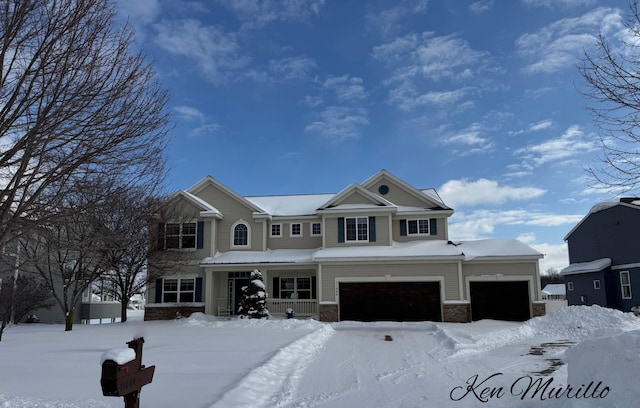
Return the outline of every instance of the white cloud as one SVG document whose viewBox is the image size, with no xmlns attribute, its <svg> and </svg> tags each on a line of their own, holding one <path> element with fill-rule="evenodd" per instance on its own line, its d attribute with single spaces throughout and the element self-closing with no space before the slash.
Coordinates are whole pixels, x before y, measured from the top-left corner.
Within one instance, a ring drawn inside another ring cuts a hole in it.
<svg viewBox="0 0 640 408">
<path fill-rule="evenodd" d="M 584 49 L 596 43 L 597 33 L 601 30 L 606 31 L 613 30 L 618 31 L 622 29 L 622 16 L 619 9 L 607 8 L 598 8 L 579 17 L 562 19 L 541 29 L 534 33 L 527 33 L 516 39 L 515 44 L 520 54 L 532 62 L 523 70 L 529 74 L 540 73 L 551 73 L 569 67 L 573 68 Z"/>
<path fill-rule="evenodd" d="M 446 91 L 429 91 L 419 95 L 417 88 L 410 83 L 404 83 L 390 90 L 389 95 L 389 102 L 404 111 L 411 111 L 423 106 L 436 106 L 442 108 L 453 105 L 457 103 L 468 95 L 470 91 L 469 87 Z"/>
<path fill-rule="evenodd" d="M 278 77 L 287 80 L 300 80 L 308 78 L 311 70 L 315 69 L 317 66 L 313 59 L 304 57 L 290 57 L 277 60 L 270 60 L 269 67 L 270 71 Z"/>
<path fill-rule="evenodd" d="M 235 77 L 240 69 L 246 66 L 249 62 L 249 58 L 242 56 L 235 35 L 224 32 L 222 28 L 214 26 L 203 26 L 198 20 L 190 19 L 181 19 L 183 20 L 164 21 L 155 25 L 156 33 L 155 41 L 157 45 L 170 53 L 184 57 L 192 61 L 205 79 L 215 84 L 219 85 Z"/>
<path fill-rule="evenodd" d="M 304 130 L 308 132 L 317 132 L 334 142 L 341 142 L 347 139 L 359 138 L 360 132 L 360 128 L 369 124 L 366 111 L 361 108 L 357 108 L 341 106 L 330 106 L 320 113 L 320 120 L 314 122 L 308 125 Z"/>
<path fill-rule="evenodd" d="M 501 204 L 509 201 L 526 200 L 536 198 L 541 196 L 547 191 L 545 190 L 533 187 L 522 187 L 500 186 L 497 181 L 482 178 L 475 181 L 459 180 L 451 180 L 442 185 L 438 190 L 445 203 L 453 207 L 469 205 L 481 205 L 488 204 L 492 205 Z"/>
<path fill-rule="evenodd" d="M 316 107 L 322 104 L 324 99 L 320 96 L 314 96 L 306 95 L 300 103 L 310 107 Z"/>
<path fill-rule="evenodd" d="M 341 102 L 345 102 L 361 100 L 366 98 L 367 94 L 366 90 L 363 84 L 363 80 L 361 78 L 344 75 L 339 77 L 329 77 L 324 84 L 324 88 L 334 92 L 338 101 Z"/>
<path fill-rule="evenodd" d="M 304 21 L 314 15 L 319 14 L 322 7 L 324 6 L 325 0 L 289 0 L 285 1 L 265 0 L 218 0 L 218 2 L 232 11 L 243 24 L 243 28 L 259 28 L 275 21 Z"/>
<path fill-rule="evenodd" d="M 561 7 L 565 8 L 570 7 L 583 6 L 587 6 L 595 4 L 598 0 L 522 0 L 525 5 L 536 7 L 547 7 L 545 8 Z"/>
<path fill-rule="evenodd" d="M 560 244 L 538 243 L 531 243 L 529 245 L 538 251 L 544 254 L 544 258 L 539 261 L 539 266 L 541 275 L 551 268 L 560 271 L 569 265 L 568 247 L 567 247 L 566 243 Z"/>
<path fill-rule="evenodd" d="M 585 135 L 578 125 L 572 125 L 558 138 L 544 141 L 538 144 L 530 145 L 524 148 L 518 149 L 514 152 L 517 156 L 521 156 L 525 162 L 537 167 L 549 162 L 565 160 L 569 159 L 581 154 L 589 153 L 598 149 L 599 145 L 595 138 L 591 138 L 585 137 Z"/>
<path fill-rule="evenodd" d="M 200 121 L 204 121 L 205 117 L 203 113 L 198 109 L 194 107 L 190 106 L 181 105 L 173 107 L 173 110 L 182 118 L 187 121 L 194 121 L 192 120 Z"/>
<path fill-rule="evenodd" d="M 489 11 L 493 8 L 494 0 L 482 0 L 472 3 L 469 7 L 469 11 L 475 14 L 481 14 Z"/>
<path fill-rule="evenodd" d="M 368 13 L 365 18 L 366 18 L 369 26 L 381 31 L 383 35 L 387 35 L 399 30 L 402 26 L 401 21 L 406 17 L 423 13 L 427 11 L 428 0 L 403 0 L 396 2 L 399 3 L 390 8 L 375 12 Z"/>
</svg>

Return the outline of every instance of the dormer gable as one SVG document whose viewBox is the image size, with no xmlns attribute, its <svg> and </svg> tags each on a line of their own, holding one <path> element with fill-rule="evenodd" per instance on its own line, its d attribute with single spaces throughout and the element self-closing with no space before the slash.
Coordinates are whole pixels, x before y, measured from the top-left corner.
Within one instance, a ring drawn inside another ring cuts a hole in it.
<svg viewBox="0 0 640 408">
<path fill-rule="evenodd" d="M 376 194 L 400 207 L 412 207 L 433 210 L 441 210 L 449 212 L 454 212 L 451 208 L 445 205 L 444 203 L 433 189 L 422 191 L 408 184 L 387 171 L 383 169 L 362 183 L 361 186 L 373 194 Z"/>
<path fill-rule="evenodd" d="M 207 176 L 189 188 L 186 192 L 205 202 L 216 202 L 219 195 L 222 194 L 235 201 L 256 215 L 266 214 L 265 211 L 247 199 L 241 196 L 212 177 L 211 176 Z"/>
<path fill-rule="evenodd" d="M 395 212 L 397 208 L 394 204 L 383 198 L 365 189 L 361 186 L 357 184 L 351 184 L 333 197 L 318 209 L 319 212 L 343 212 L 341 211 L 350 212 L 365 210 L 369 212 L 374 211 L 378 211 Z"/>
</svg>

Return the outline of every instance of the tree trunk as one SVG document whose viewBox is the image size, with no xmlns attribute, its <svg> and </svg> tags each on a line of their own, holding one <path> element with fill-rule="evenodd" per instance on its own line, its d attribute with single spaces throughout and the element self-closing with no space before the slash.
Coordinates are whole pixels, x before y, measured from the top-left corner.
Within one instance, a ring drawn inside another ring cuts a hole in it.
<svg viewBox="0 0 640 408">
<path fill-rule="evenodd" d="M 72 331 L 73 325 L 73 320 L 74 310 L 73 310 L 65 316 L 65 331 Z"/>
<path fill-rule="evenodd" d="M 0 325 L 0 341 L 2 340 L 2 336 L 3 332 L 7 325 L 7 323 L 3 320 L 1 324 Z"/>
<path fill-rule="evenodd" d="M 126 322 L 127 320 L 127 308 L 129 301 L 129 299 L 127 298 L 123 298 L 121 301 L 121 322 Z"/>
</svg>

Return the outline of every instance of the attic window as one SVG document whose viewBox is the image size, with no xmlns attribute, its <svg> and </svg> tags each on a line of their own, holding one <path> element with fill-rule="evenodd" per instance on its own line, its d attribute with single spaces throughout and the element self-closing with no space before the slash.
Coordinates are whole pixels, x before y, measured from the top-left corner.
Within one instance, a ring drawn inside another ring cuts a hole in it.
<svg viewBox="0 0 640 408">
<path fill-rule="evenodd" d="M 388 186 L 386 185 L 382 185 L 378 188 L 378 192 L 382 195 L 385 195 L 389 193 L 390 190 Z"/>
</svg>

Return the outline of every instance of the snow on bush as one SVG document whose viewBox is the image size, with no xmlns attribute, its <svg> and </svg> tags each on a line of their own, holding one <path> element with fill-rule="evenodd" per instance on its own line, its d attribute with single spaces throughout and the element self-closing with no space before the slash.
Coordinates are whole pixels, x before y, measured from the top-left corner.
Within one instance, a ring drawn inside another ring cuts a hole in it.
<svg viewBox="0 0 640 408">
<path fill-rule="evenodd" d="M 250 285 L 242 288 L 243 293 L 238 311 L 241 315 L 256 319 L 269 318 L 269 312 L 266 306 L 266 301 L 267 297 L 266 288 L 262 279 L 261 271 L 253 270 L 250 276 Z"/>
</svg>

